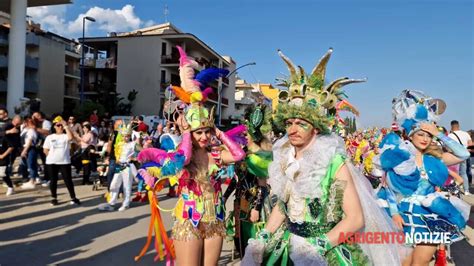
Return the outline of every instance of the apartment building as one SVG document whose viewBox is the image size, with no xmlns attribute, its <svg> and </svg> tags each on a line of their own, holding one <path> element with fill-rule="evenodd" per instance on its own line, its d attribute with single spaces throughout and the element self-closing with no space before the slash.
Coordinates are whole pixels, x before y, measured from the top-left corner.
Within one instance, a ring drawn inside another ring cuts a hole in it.
<svg viewBox="0 0 474 266">
<path fill-rule="evenodd" d="M 64 111 L 65 105 L 70 112 L 78 104 L 79 98 L 80 70 L 80 55 L 77 50 L 78 43 L 74 41 L 50 32 L 43 31 L 39 25 L 28 20 L 26 32 L 25 66 L 24 89 L 23 97 L 32 99 L 37 98 L 41 100 L 41 110 L 47 114 L 60 113 Z M 10 32 L 9 15 L 5 13 L 0 13 L 0 104 L 6 105 L 8 86 L 9 47 L 9 36 Z"/>
<path fill-rule="evenodd" d="M 231 119 L 238 120 L 243 119 L 245 114 L 246 109 L 253 106 L 257 104 L 263 104 L 273 108 L 274 103 L 274 99 L 269 97 L 276 96 L 272 93 L 279 91 L 270 84 L 252 83 L 254 84 L 248 83 L 242 79 L 237 79 L 235 87 L 236 87 L 235 94 L 235 111 Z"/>
<path fill-rule="evenodd" d="M 19 107 L 23 98 L 29 94 L 34 93 L 34 84 L 25 84 L 25 78 L 33 76 L 37 73 L 26 73 L 32 69 L 36 69 L 37 59 L 34 57 L 38 51 L 32 50 L 33 59 L 27 57 L 29 52 L 25 53 L 25 49 L 27 45 L 27 34 L 29 26 L 26 22 L 27 13 L 27 7 L 56 5 L 63 4 L 70 4 L 72 0 L 0 0 L 0 17 L 1 25 L 8 27 L 8 41 L 11 45 L 8 46 L 8 54 L 4 54 L 3 63 L 9 57 L 7 68 L 7 89 L 4 93 L 6 97 L 6 104 L 9 111 L 13 113 L 16 107 Z M 3 43 L 5 40 L 5 33 L 3 36 Z"/>
<path fill-rule="evenodd" d="M 133 114 L 152 115 L 161 114 L 165 97 L 165 90 L 168 85 L 179 85 L 180 81 L 178 72 L 179 60 L 179 55 L 176 45 L 183 47 L 187 54 L 198 62 L 200 70 L 210 67 L 216 67 L 225 68 L 232 72 L 235 68 L 236 63 L 228 56 L 222 56 L 193 34 L 183 32 L 170 23 L 166 23 L 125 33 L 109 33 L 107 37 L 84 38 L 86 55 L 85 65 L 85 79 L 84 98 L 100 102 L 108 109 L 117 104 L 115 94 L 118 93 L 122 97 L 126 98 L 129 92 L 133 90 L 138 91 L 132 110 Z M 221 114 L 222 120 L 228 120 L 234 111 L 235 74 L 227 78 L 221 78 L 209 85 L 214 89 L 214 93 L 209 96 L 208 107 L 216 106 L 216 113 L 219 118 L 218 104 L 220 100 L 222 104 Z"/>
</svg>

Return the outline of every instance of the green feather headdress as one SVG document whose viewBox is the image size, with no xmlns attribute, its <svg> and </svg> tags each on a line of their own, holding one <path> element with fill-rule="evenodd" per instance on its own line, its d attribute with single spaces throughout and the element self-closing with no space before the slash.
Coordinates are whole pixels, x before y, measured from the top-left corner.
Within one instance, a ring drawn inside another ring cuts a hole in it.
<svg viewBox="0 0 474 266">
<path fill-rule="evenodd" d="M 326 67 L 333 50 L 331 47 L 309 74 L 306 74 L 304 70 L 301 66 L 295 67 L 291 60 L 287 57 L 278 49 L 278 53 L 287 66 L 290 74 L 287 79 L 276 79 L 279 83 L 276 85 L 286 87 L 286 90 L 281 90 L 279 94 L 280 103 L 277 108 L 274 117 L 274 122 L 279 129 L 283 129 L 286 120 L 292 118 L 298 118 L 303 119 L 309 122 L 323 134 L 329 133 L 331 126 L 335 124 L 334 117 L 337 103 L 343 100 L 346 96 L 341 87 L 352 83 L 365 82 L 365 79 L 351 79 L 344 77 L 334 80 L 325 86 L 325 81 Z"/>
<path fill-rule="evenodd" d="M 268 106 L 259 104 L 246 110 L 245 119 L 245 123 L 248 129 L 249 134 L 255 142 L 259 142 L 263 139 L 265 135 L 272 131 L 271 113 L 270 108 L 266 108 Z"/>
</svg>

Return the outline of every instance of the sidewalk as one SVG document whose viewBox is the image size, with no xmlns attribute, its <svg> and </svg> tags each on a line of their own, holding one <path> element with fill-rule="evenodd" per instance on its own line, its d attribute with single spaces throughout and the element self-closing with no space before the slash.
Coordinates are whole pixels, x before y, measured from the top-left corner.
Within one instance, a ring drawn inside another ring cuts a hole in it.
<svg viewBox="0 0 474 266">
<path fill-rule="evenodd" d="M 102 196 L 106 189 L 92 192 L 92 186 L 80 186 L 81 179 L 75 179 L 76 193 L 83 204 L 79 207 L 69 205 L 69 197 L 64 184 L 60 181 L 58 191 L 59 206 L 50 206 L 50 193 L 48 188 L 37 186 L 37 190 L 23 191 L 18 187 L 14 196 L 5 197 L 6 188 L 0 186 L 0 265 L 45 265 L 49 264 L 64 265 L 145 265 L 157 264 L 152 260 L 156 254 L 153 248 L 138 262 L 134 263 L 134 257 L 139 254 L 146 241 L 150 213 L 148 204 L 132 203 L 132 207 L 124 212 L 99 212 L 96 208 L 98 204 L 105 202 Z M 225 241 L 220 260 L 218 265 L 232 265 L 231 254 L 231 244 Z M 170 199 L 164 194 L 159 196 L 160 202 L 164 208 L 170 208 L 175 205 L 176 199 Z M 172 225 L 170 214 L 164 214 L 163 217 L 166 228 L 170 229 Z M 156 263 L 160 265 L 166 265 L 162 263 Z"/>
</svg>

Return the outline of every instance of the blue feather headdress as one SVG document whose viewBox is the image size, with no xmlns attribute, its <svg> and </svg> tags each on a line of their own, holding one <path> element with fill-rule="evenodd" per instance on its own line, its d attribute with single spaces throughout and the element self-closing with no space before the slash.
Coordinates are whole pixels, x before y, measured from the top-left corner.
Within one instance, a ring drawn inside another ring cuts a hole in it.
<svg viewBox="0 0 474 266">
<path fill-rule="evenodd" d="M 392 113 L 394 121 L 398 123 L 404 129 L 406 134 L 410 135 L 419 129 L 420 123 L 425 122 L 435 122 L 438 120 L 438 116 L 444 112 L 446 108 L 445 102 L 439 99 L 434 99 L 424 94 L 423 92 L 414 90 L 403 90 L 401 94 L 396 98 L 393 99 L 392 104 Z"/>
</svg>

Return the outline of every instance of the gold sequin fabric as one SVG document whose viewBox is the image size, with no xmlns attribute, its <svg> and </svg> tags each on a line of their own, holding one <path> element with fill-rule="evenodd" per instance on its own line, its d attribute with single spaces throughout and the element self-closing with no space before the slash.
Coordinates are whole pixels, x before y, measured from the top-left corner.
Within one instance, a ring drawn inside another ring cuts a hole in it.
<svg viewBox="0 0 474 266">
<path fill-rule="evenodd" d="M 224 222 L 220 221 L 212 222 L 213 223 L 199 222 L 198 227 L 194 227 L 190 220 L 186 220 L 182 223 L 176 221 L 172 229 L 172 236 L 173 240 L 181 241 L 198 240 L 211 238 L 216 237 L 225 237 L 226 234 Z"/>
</svg>

